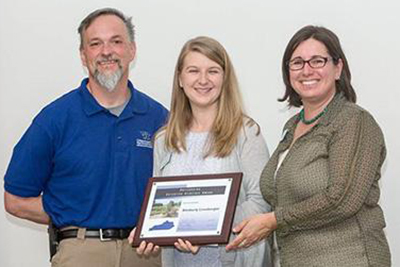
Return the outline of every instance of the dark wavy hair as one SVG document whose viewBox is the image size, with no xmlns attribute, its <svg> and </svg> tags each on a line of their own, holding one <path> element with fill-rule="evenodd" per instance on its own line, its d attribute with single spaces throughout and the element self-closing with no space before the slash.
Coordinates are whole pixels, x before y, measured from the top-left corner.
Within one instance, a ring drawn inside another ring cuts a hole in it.
<svg viewBox="0 0 400 267">
<path fill-rule="evenodd" d="M 308 25 L 296 32 L 289 42 L 285 50 L 282 61 L 282 70 L 283 80 L 286 88 L 284 96 L 277 100 L 281 102 L 288 100 L 289 106 L 302 107 L 302 101 L 299 95 L 295 91 L 291 85 L 290 80 L 289 65 L 288 65 L 293 53 L 301 43 L 311 38 L 316 40 L 324 44 L 335 65 L 337 65 L 340 58 L 343 63 L 343 67 L 340 79 L 335 81 L 337 92 L 342 92 L 347 100 L 356 103 L 356 94 L 351 84 L 351 74 L 348 63 L 339 41 L 337 35 L 327 28 L 318 26 Z"/>
</svg>

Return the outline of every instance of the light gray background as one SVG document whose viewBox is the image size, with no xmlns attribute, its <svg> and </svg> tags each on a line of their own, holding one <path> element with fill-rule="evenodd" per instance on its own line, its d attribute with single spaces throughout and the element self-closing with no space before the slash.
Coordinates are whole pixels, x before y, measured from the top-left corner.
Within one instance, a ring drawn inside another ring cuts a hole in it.
<svg viewBox="0 0 400 267">
<path fill-rule="evenodd" d="M 400 64 L 400 3 L 396 0 L 349 0 L 301 0 L 270 1 L 262 0 L 148 0 L 144 1 L 52 0 L 1 0 L 0 8 L 0 173 L 4 173 L 14 146 L 40 109 L 59 96 L 78 86 L 85 73 L 79 58 L 77 28 L 83 17 L 96 8 L 107 6 L 116 7 L 133 16 L 137 31 L 137 57 L 132 67 L 131 78 L 136 86 L 169 107 L 173 70 L 179 50 L 187 39 L 200 35 L 207 35 L 218 39 L 229 52 L 237 72 L 248 113 L 261 125 L 270 150 L 274 150 L 280 138 L 283 124 L 296 110 L 287 111 L 285 105 L 275 100 L 283 94 L 283 84 L 280 71 L 280 63 L 284 48 L 295 31 L 307 24 L 316 24 L 328 27 L 339 35 L 353 74 L 353 83 L 358 95 L 358 103 L 372 113 L 383 129 L 388 149 L 388 155 L 383 171 L 381 204 L 385 212 L 387 225 L 386 231 L 391 248 L 394 266 L 400 266 L 400 217 L 399 213 L 400 165 L 399 126 L 399 109 L 400 89 L 398 84 Z M 0 216 L 0 266 L 49 266 L 46 228 L 11 217 L 1 211 Z"/>
</svg>

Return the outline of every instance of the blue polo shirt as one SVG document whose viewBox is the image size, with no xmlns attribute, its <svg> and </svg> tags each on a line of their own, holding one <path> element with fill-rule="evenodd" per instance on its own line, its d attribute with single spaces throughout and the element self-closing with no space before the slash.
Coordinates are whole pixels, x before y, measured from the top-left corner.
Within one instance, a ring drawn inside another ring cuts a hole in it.
<svg viewBox="0 0 400 267">
<path fill-rule="evenodd" d="M 131 98 L 121 115 L 117 117 L 98 104 L 86 87 L 88 79 L 84 79 L 79 88 L 66 94 L 45 107 L 36 117 L 15 148 L 5 176 L 5 190 L 12 194 L 23 197 L 36 197 L 43 193 L 43 203 L 44 209 L 58 227 L 71 225 L 92 228 L 121 228 L 135 226 L 139 215 L 146 184 L 152 173 L 153 150 L 151 141 L 154 134 L 166 121 L 167 111 L 162 105 L 135 89 L 130 81 L 128 85 L 131 93 Z"/>
</svg>

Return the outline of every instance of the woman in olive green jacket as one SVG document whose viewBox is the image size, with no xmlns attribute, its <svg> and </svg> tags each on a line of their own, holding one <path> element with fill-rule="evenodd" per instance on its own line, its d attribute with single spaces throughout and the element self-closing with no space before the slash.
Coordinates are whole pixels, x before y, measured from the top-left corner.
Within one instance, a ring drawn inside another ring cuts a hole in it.
<svg viewBox="0 0 400 267">
<path fill-rule="evenodd" d="M 381 176 L 381 168 L 386 154 L 386 150 L 382 131 L 374 119 L 367 111 L 356 105 L 356 95 L 351 85 L 351 76 L 347 61 L 336 35 L 324 27 L 306 26 L 298 31 L 291 39 L 284 54 L 282 67 L 286 93 L 280 101 L 288 101 L 289 106 L 303 107 L 301 111 L 290 119 L 285 125 L 283 138 L 262 173 L 260 183 L 263 196 L 272 206 L 273 212 L 255 216 L 244 221 L 234 229 L 239 235 L 226 249 L 232 249 L 249 246 L 273 233 L 274 261 L 275 266 L 390 266 L 390 252 L 384 232 L 385 223 L 382 210 L 378 204 L 380 192 L 378 182 Z"/>
</svg>

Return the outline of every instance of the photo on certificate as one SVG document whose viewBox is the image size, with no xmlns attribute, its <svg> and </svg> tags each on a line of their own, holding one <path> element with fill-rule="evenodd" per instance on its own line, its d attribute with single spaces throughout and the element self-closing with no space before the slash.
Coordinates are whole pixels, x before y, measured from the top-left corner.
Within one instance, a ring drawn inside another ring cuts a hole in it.
<svg viewBox="0 0 400 267">
<path fill-rule="evenodd" d="M 146 189 L 146 193 L 136 231 L 133 245 L 138 246 L 142 240 L 161 246 L 173 245 L 179 237 L 189 241 L 193 244 L 214 244 L 227 243 L 231 229 L 242 177 L 243 173 L 222 173 L 224 174 L 175 176 L 163 177 L 154 177 L 150 178 Z"/>
</svg>

